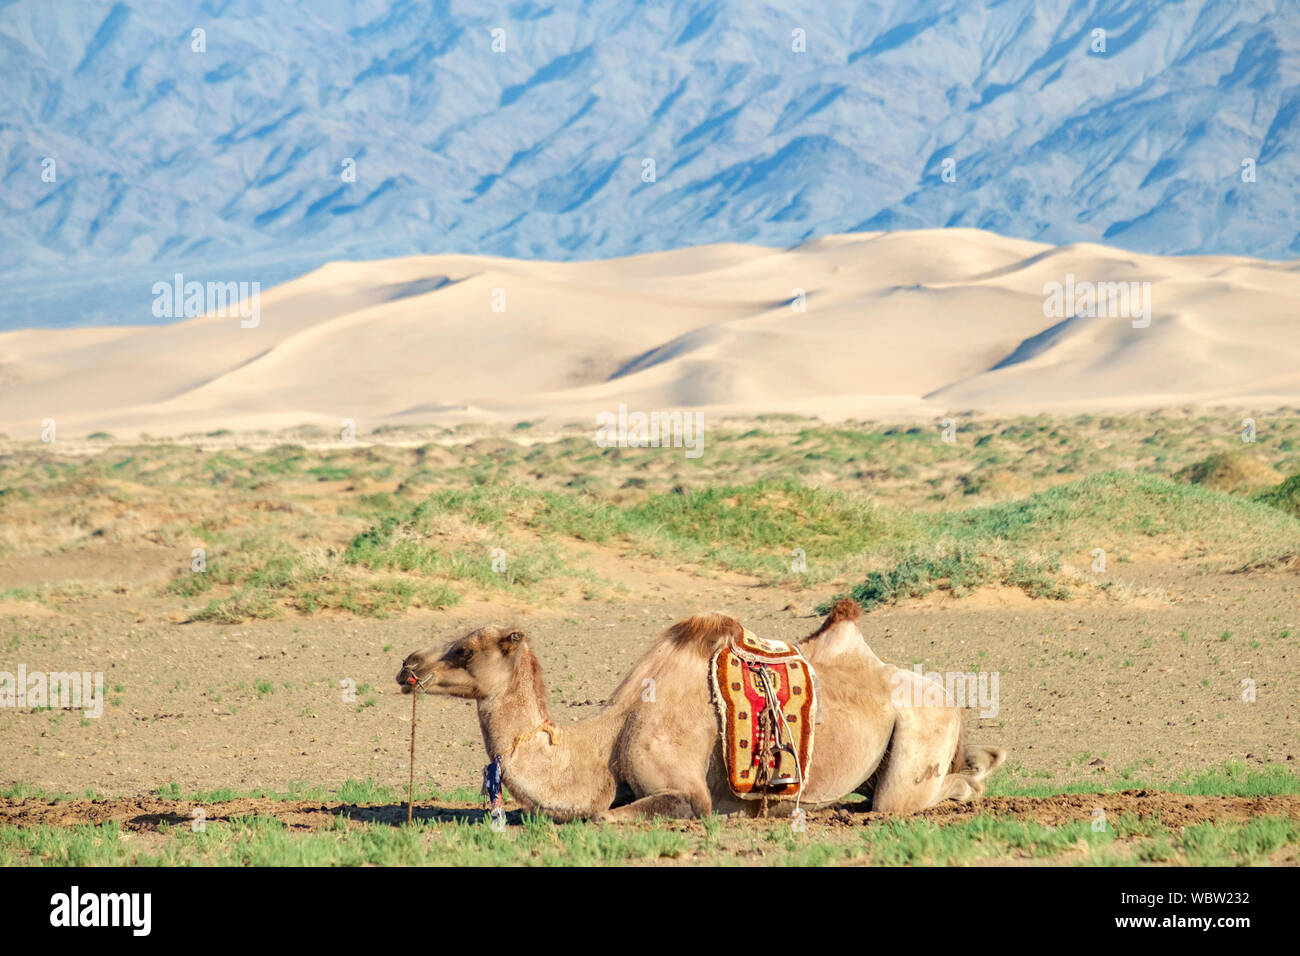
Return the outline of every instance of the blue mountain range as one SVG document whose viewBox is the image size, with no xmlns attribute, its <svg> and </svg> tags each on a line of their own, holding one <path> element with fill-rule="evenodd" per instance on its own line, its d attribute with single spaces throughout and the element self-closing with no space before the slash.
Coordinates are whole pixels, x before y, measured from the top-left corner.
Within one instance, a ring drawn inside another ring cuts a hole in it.
<svg viewBox="0 0 1300 956">
<path fill-rule="evenodd" d="M 152 322 L 149 287 L 179 271 L 198 279 L 281 281 L 330 260 L 455 251 L 560 260 L 617 256 L 718 241 L 787 246 L 830 232 L 969 226 L 1052 243 L 1100 242 L 1145 252 L 1300 257 L 1300 4 L 1295 0 L 845 0 L 634 3 L 624 0 L 572 2 L 250 0 L 63 2 L 17 0 L 0 5 L 0 281 L 6 286 L 0 328 Z"/>
</svg>

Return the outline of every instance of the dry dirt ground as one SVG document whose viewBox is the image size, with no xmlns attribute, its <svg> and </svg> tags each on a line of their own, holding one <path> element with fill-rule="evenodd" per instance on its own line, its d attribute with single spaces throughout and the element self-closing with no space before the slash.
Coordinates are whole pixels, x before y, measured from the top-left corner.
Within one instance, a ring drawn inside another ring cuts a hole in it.
<svg viewBox="0 0 1300 956">
<path fill-rule="evenodd" d="M 1179 797 L 1160 786 L 1226 764 L 1295 771 L 1300 750 L 1300 525 L 1248 496 L 1300 470 L 1300 414 L 1269 421 L 1256 449 L 1226 477 L 1195 464 L 1241 447 L 1235 416 L 965 423 L 955 445 L 916 429 L 803 430 L 802 422 L 716 437 L 700 465 L 652 453 L 594 454 L 589 435 L 569 435 L 551 445 L 487 437 L 462 447 L 418 441 L 342 449 L 289 445 L 249 451 L 232 438 L 216 449 L 175 445 L 45 449 L 0 445 L 0 671 L 102 671 L 106 701 L 98 720 L 70 710 L 0 705 L 0 826 L 115 821 L 144 839 L 159 838 L 159 825 L 185 819 L 198 794 L 213 820 L 260 813 L 308 830 L 351 819 L 396 822 L 405 816 L 397 802 L 338 793 L 351 780 L 406 791 L 411 706 L 393 681 L 403 657 L 490 622 L 522 625 L 541 660 L 557 724 L 589 716 L 666 626 L 702 609 L 731 613 L 759 635 L 793 641 L 817 628 L 816 606 L 900 559 L 888 549 L 857 562 L 875 543 L 875 530 L 853 539 L 798 582 L 784 569 L 793 545 L 842 544 L 839 526 L 818 528 L 819 505 L 840 497 L 792 498 L 786 480 L 880 505 L 882 533 L 922 534 L 944 510 L 1011 501 L 1007 520 L 1053 514 L 1046 538 L 1027 520 L 1009 553 L 1017 558 L 1059 536 L 1060 566 L 1089 569 L 1093 540 L 1110 547 L 1110 565 L 1063 600 L 1029 596 L 1033 588 L 990 585 L 879 604 L 861 619 L 863 634 L 882 659 L 928 671 L 996 674 L 996 712 L 967 711 L 968 738 L 1006 748 L 1010 759 L 977 807 L 936 807 L 925 818 L 954 823 L 986 810 L 1053 825 L 1106 814 L 1157 816 L 1167 825 L 1271 816 L 1300 819 L 1300 797 Z M 619 510 L 733 482 L 769 482 L 745 521 L 731 521 L 728 501 L 700 513 L 745 546 L 712 562 L 694 527 L 678 522 L 673 549 L 581 533 L 581 513 L 563 511 L 589 493 Z M 472 800 L 486 757 L 471 702 L 421 698 L 416 773 L 422 820 L 478 815 Z M 279 597 L 269 619 L 253 603 L 222 619 L 197 613 L 216 596 L 218 605 L 281 561 L 301 586 L 338 599 L 306 614 Z M 407 569 L 343 562 L 339 556 L 391 515 L 444 561 Z M 528 524 L 509 508 L 504 531 L 489 516 L 496 488 L 554 492 L 564 527 Z M 434 582 L 447 575 L 456 601 L 427 600 L 377 618 L 351 600 L 395 584 Z M 481 564 L 501 533 L 532 577 L 502 585 L 481 566 L 457 563 L 457 548 Z M 1127 480 L 1098 484 L 1090 499 L 1031 497 L 1106 470 L 1161 479 L 1155 492 Z M 408 519 L 430 492 L 487 489 L 421 524 Z M 212 551 L 212 590 L 178 591 L 197 545 Z M 849 803 L 811 817 L 841 831 L 878 817 Z M 1135 502 L 1112 537 L 1097 500 L 1114 492 Z M 1210 498 L 1181 493 L 1187 481 L 1220 489 Z M 973 552 L 998 551 L 988 537 L 971 539 Z M 766 517 L 772 538 L 743 533 Z M 260 790 L 313 799 L 251 799 Z M 775 562 L 744 562 L 761 545 Z M 1248 560 L 1256 541 L 1272 560 Z M 1277 862 L 1296 862 L 1291 838 Z"/>
<path fill-rule="evenodd" d="M 555 714 L 561 723 L 590 714 L 660 631 L 676 619 L 704 608 L 728 611 L 761 635 L 794 640 L 817 626 L 811 593 L 761 587 L 738 575 L 700 575 L 610 551 L 601 572 L 617 568 L 628 590 L 613 599 L 530 609 L 524 601 L 468 602 L 447 611 L 412 610 L 385 621 L 328 613 L 230 625 L 182 622 L 168 599 L 104 593 L 45 606 L 13 601 L 0 611 L 5 664 L 52 671 L 93 667 L 106 675 L 104 717 L 88 721 L 77 711 L 0 708 L 3 780 L 61 793 L 138 797 L 176 783 L 182 792 L 334 785 L 353 778 L 406 787 L 410 701 L 397 693 L 394 677 L 403 656 L 491 621 L 522 623 L 542 660 Z M 1294 638 L 1300 623 L 1295 572 L 1203 574 L 1137 559 L 1113 569 L 1115 578 L 1163 593 L 1164 599 L 1034 600 L 1015 590 L 985 589 L 963 599 L 941 592 L 864 616 L 861 629 L 878 654 L 895 663 L 942 671 L 992 671 L 1000 678 L 996 716 L 967 715 L 970 737 L 1009 749 L 1005 785 L 1151 782 L 1237 760 L 1251 766 L 1292 761 L 1300 751 L 1300 710 L 1294 690 L 1300 670 Z M 417 781 L 443 791 L 476 786 L 485 758 L 472 703 L 429 697 L 420 706 Z M 344 700 L 347 681 L 356 686 L 355 701 Z M 1253 680 L 1254 700 L 1242 689 Z"/>
<path fill-rule="evenodd" d="M 186 827 L 194 819 L 193 810 L 202 809 L 208 822 L 231 821 L 255 816 L 279 819 L 290 829 L 305 831 L 335 828 L 340 815 L 352 822 L 397 825 L 406 821 L 408 809 L 404 804 L 352 804 L 311 800 L 281 800 L 245 798 L 209 803 L 143 797 L 132 799 L 58 801 L 54 800 L 0 798 L 0 825 L 27 826 L 120 823 L 126 832 L 155 833 L 161 825 Z M 1110 818 L 1158 819 L 1165 827 L 1176 828 L 1206 822 L 1245 822 L 1264 815 L 1300 819 L 1300 795 L 1279 795 L 1250 797 L 1192 796 L 1145 790 L 1108 794 L 1076 794 L 1045 797 L 994 797 L 977 804 L 948 803 L 910 816 L 942 824 L 966 820 L 978 813 L 1005 814 L 1051 826 L 1091 820 L 1099 808 Z M 483 821 L 482 804 L 460 801 L 420 801 L 412 813 L 418 821 Z M 851 827 L 886 821 L 891 815 L 849 806 L 808 811 L 806 822 L 828 828 Z M 771 820 L 733 820 L 733 825 L 770 826 Z M 521 812 L 507 814 L 507 825 L 520 823 Z"/>
</svg>

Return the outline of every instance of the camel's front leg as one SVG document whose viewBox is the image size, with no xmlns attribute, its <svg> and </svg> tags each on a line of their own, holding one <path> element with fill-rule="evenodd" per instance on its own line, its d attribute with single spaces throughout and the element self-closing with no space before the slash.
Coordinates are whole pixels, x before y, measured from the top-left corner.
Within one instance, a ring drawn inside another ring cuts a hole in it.
<svg viewBox="0 0 1300 956">
<path fill-rule="evenodd" d="M 689 819 L 705 816 L 711 812 L 711 802 L 707 790 L 694 793 L 678 790 L 668 790 L 648 795 L 623 806 L 608 810 L 595 818 L 604 822 L 629 822 L 641 817 L 649 818 L 662 817 Z"/>
<path fill-rule="evenodd" d="M 702 679 L 696 688 L 699 698 L 685 701 L 670 697 L 644 703 L 629 720 L 616 748 L 615 763 L 619 777 L 637 799 L 623 806 L 612 808 L 599 816 L 600 820 L 627 821 L 640 817 L 662 816 L 687 819 L 705 816 L 713 811 L 713 802 L 709 786 L 711 760 L 720 758 L 716 718 Z"/>
</svg>

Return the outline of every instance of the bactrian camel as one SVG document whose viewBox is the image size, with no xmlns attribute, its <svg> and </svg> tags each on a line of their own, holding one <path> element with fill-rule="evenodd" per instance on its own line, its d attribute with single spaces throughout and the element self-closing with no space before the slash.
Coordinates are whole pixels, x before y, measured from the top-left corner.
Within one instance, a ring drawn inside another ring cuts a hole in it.
<svg viewBox="0 0 1300 956">
<path fill-rule="evenodd" d="M 696 817 L 712 812 L 754 814 L 760 809 L 756 801 L 739 799 L 730 791 L 722 761 L 718 716 L 710 691 L 708 665 L 715 648 L 742 633 L 741 623 L 723 614 L 705 613 L 677 622 L 646 652 L 597 714 L 580 722 L 556 726 L 550 718 L 541 667 L 526 635 L 517 627 L 485 626 L 442 648 L 409 654 L 396 678 L 404 692 L 422 691 L 475 700 L 488 759 L 502 755 L 504 783 L 516 801 L 556 819 L 628 820 L 640 816 Z M 800 805 L 811 808 L 829 805 L 856 791 L 869 796 L 874 810 L 908 813 L 948 800 L 967 801 L 982 793 L 984 779 L 1006 759 L 1002 748 L 964 745 L 962 712 L 922 675 L 885 663 L 870 649 L 857 624 L 862 610 L 848 599 L 839 601 L 819 629 L 798 645 L 817 673 L 820 708 L 813 759 Z M 785 799 L 769 806 L 772 814 L 790 814 L 795 802 Z"/>
</svg>

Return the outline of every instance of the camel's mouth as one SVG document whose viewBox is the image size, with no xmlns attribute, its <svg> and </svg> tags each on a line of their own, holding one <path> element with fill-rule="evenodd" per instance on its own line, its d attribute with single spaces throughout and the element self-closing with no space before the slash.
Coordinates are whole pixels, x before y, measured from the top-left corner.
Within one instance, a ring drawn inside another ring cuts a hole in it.
<svg viewBox="0 0 1300 956">
<path fill-rule="evenodd" d="M 420 685 L 421 681 L 418 675 L 409 667 L 404 666 L 397 675 L 396 680 L 403 694 L 409 694 L 413 692 L 416 687 Z"/>
</svg>

